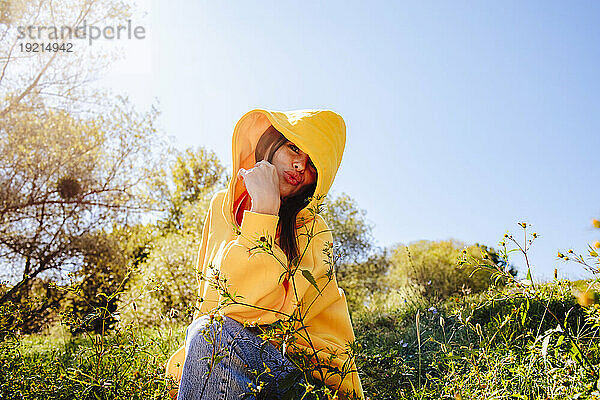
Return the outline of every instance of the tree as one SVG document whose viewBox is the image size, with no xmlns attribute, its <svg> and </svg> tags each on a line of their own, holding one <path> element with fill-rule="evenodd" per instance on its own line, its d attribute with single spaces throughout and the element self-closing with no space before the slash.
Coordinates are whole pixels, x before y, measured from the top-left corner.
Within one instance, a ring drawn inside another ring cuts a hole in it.
<svg viewBox="0 0 600 400">
<path fill-rule="evenodd" d="M 131 15 L 131 8 L 126 1 L 108 0 L 5 0 L 0 3 L 0 119 L 26 105 L 32 111 L 47 108 L 67 110 L 71 113 L 80 112 L 94 113 L 100 105 L 111 105 L 111 96 L 103 96 L 99 89 L 94 89 L 88 84 L 115 58 L 98 46 L 92 48 L 88 41 L 75 38 L 74 30 L 80 28 L 79 37 L 84 36 L 89 39 L 89 32 L 82 36 L 81 30 L 90 25 L 101 26 L 117 26 L 124 23 L 126 18 Z M 25 51 L 22 46 L 32 42 L 54 42 L 60 44 L 67 42 L 73 43 L 72 51 Z M 60 34 L 54 33 L 48 27 L 57 28 Z M 73 33 L 68 37 L 68 27 Z"/>
<path fill-rule="evenodd" d="M 389 285 L 387 279 L 387 275 L 390 268 L 390 261 L 387 249 L 378 249 L 369 255 L 367 259 L 354 263 L 342 264 L 335 273 L 340 285 L 345 291 L 350 311 L 359 310 L 371 304 L 374 296 L 387 293 L 389 289 Z"/>
<path fill-rule="evenodd" d="M 187 321 L 194 310 L 190 309 L 196 304 L 196 294 L 197 286 L 195 265 L 200 235 L 187 234 L 180 231 L 176 231 L 156 238 L 152 244 L 152 248 L 146 260 L 135 269 L 124 293 L 119 299 L 119 312 L 124 323 L 134 322 L 149 326 L 158 324 L 167 318 L 176 317 L 181 320 Z"/>
<path fill-rule="evenodd" d="M 367 223 L 365 210 L 360 209 L 356 201 L 346 194 L 342 194 L 336 197 L 327 197 L 322 214 L 332 231 L 334 240 L 336 275 L 339 284 L 345 291 L 350 310 L 362 308 L 368 303 L 373 293 L 385 289 L 385 275 L 389 267 L 389 262 L 386 250 L 376 249 L 373 243 L 372 226 Z"/>
<path fill-rule="evenodd" d="M 32 306 L 30 316 L 39 320 L 60 297 L 50 285 L 67 281 L 65 275 L 87 265 L 85 261 L 94 245 L 89 238 L 111 229 L 112 225 L 130 221 L 137 213 L 147 210 L 154 194 L 147 190 L 146 180 L 156 173 L 157 154 L 163 146 L 159 142 L 154 124 L 157 113 L 154 109 L 144 115 L 134 112 L 127 101 L 94 88 L 89 84 L 115 57 L 106 49 L 76 37 L 90 38 L 85 26 L 118 26 L 131 16 L 131 9 L 125 0 L 11 0 L 0 2 L 0 269 L 9 282 L 0 295 L 0 305 L 10 302 L 21 304 L 34 292 L 42 294 L 37 309 Z M 57 51 L 35 51 L 31 42 L 53 42 L 63 46 Z"/>
<path fill-rule="evenodd" d="M 169 174 L 163 171 L 163 176 L 171 175 L 171 183 L 165 179 L 155 184 L 157 188 L 163 195 L 163 204 L 168 213 L 162 224 L 162 228 L 168 230 L 175 230 L 188 229 L 182 225 L 186 220 L 188 224 L 194 219 L 185 216 L 186 213 L 195 212 L 208 209 L 208 204 L 204 207 L 190 206 L 199 202 L 208 202 L 216 191 L 224 188 L 228 180 L 225 170 L 214 152 L 200 147 L 196 149 L 188 148 L 181 152 L 172 150 L 175 156 L 174 161 Z M 203 221 L 205 215 L 196 215 L 196 221 Z"/>
<path fill-rule="evenodd" d="M 335 244 L 336 253 L 336 257 L 339 264 L 348 264 L 365 260 L 368 256 L 373 247 L 372 226 L 367 223 L 366 218 L 366 211 L 359 208 L 357 203 L 348 195 L 343 193 L 336 197 L 329 195 L 326 199 L 322 215 L 327 222 L 332 231 Z"/>
<path fill-rule="evenodd" d="M 149 209 L 154 199 L 146 184 L 154 179 L 161 163 L 160 151 L 162 147 L 155 125 L 156 109 L 142 115 L 135 111 L 121 98 L 109 112 L 92 119 L 76 118 L 63 111 L 55 111 L 44 108 L 32 113 L 29 107 L 15 107 L 0 119 L 0 250 L 3 270 L 10 269 L 10 278 L 17 283 L 0 298 L 0 302 L 22 297 L 28 290 L 28 284 L 34 278 L 43 276 L 58 281 L 64 280 L 67 272 L 74 271 L 82 265 L 82 259 L 90 245 L 89 234 L 110 228 L 115 224 L 127 224 Z"/>
<path fill-rule="evenodd" d="M 120 300 L 120 310 L 124 322 L 136 322 L 146 325 L 153 325 L 170 316 L 183 320 L 187 320 L 196 302 L 197 280 L 196 259 L 205 217 L 213 194 L 218 190 L 224 188 L 228 178 L 222 165 L 214 153 L 203 148 L 194 150 L 188 148 L 182 152 L 174 151 L 175 159 L 169 172 L 163 173 L 164 179 L 156 184 L 162 194 L 167 217 L 157 223 L 157 232 L 145 261 L 139 264 L 128 283 L 126 292 Z M 171 176 L 171 181 L 166 180 L 166 176 Z"/>
</svg>

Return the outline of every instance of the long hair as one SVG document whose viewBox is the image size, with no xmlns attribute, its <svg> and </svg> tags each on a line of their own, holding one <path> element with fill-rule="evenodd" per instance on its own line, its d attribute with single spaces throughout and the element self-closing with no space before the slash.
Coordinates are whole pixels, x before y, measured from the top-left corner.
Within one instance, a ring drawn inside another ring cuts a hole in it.
<svg viewBox="0 0 600 400">
<path fill-rule="evenodd" d="M 296 235 L 296 219 L 299 212 L 309 204 L 310 197 L 313 195 L 316 188 L 316 182 L 315 182 L 296 195 L 288 198 L 282 202 L 279 211 L 279 237 L 280 246 L 290 262 L 299 256 L 298 245 Z M 276 151 L 288 141 L 278 130 L 271 125 L 263 134 L 259 140 L 255 149 L 255 157 L 256 161 L 264 160 L 271 162 Z"/>
</svg>

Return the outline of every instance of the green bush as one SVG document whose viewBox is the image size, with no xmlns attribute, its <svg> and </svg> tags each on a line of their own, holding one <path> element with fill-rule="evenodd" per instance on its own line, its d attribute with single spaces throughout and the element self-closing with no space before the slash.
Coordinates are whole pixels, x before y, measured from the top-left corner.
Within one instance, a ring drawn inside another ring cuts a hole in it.
<svg viewBox="0 0 600 400">
<path fill-rule="evenodd" d="M 556 284 L 541 285 L 535 289 L 529 289 L 525 291 L 515 290 L 491 296 L 476 307 L 472 312 L 470 322 L 474 325 L 480 324 L 489 336 L 494 334 L 508 345 L 519 347 L 531 339 L 550 329 L 555 329 L 560 322 L 574 333 L 580 330 L 585 326 L 585 317 L 584 308 L 579 304 L 577 299 L 571 292 L 571 286 L 569 282 L 563 281 Z M 535 291 L 536 296 L 531 296 L 531 291 Z"/>
<path fill-rule="evenodd" d="M 423 294 L 427 297 L 436 297 L 440 299 L 445 299 L 453 295 L 476 293 L 486 290 L 490 285 L 491 272 L 484 270 L 476 270 L 472 267 L 457 268 L 457 262 L 464 248 L 473 257 L 479 260 L 487 259 L 502 264 L 494 249 L 479 245 L 467 246 L 463 243 L 451 240 L 437 242 L 425 241 L 420 241 L 407 245 L 398 245 L 392 249 L 390 260 L 391 265 L 388 280 L 390 287 L 398 288 L 404 286 L 418 286 L 423 288 Z"/>
</svg>

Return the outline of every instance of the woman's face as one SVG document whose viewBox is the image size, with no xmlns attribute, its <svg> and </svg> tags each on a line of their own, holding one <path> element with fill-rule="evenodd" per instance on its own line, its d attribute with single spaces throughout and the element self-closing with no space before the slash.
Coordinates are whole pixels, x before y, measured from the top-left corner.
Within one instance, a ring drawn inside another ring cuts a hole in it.
<svg viewBox="0 0 600 400">
<path fill-rule="evenodd" d="M 280 198 L 285 199 L 294 196 L 316 181 L 317 177 L 317 172 L 315 167 L 308 155 L 288 140 L 285 144 L 278 148 L 274 154 L 271 162 L 276 168 L 279 179 Z"/>
</svg>

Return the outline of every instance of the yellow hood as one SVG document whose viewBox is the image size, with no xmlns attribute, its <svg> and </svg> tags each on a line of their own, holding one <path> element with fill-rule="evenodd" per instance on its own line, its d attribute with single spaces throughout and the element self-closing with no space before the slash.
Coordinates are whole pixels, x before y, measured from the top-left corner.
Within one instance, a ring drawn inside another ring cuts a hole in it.
<svg viewBox="0 0 600 400">
<path fill-rule="evenodd" d="M 345 124 L 341 116 L 331 110 L 299 110 L 283 112 L 255 109 L 243 115 L 235 126 L 232 141 L 232 157 L 233 163 L 232 178 L 229 183 L 228 190 L 223 206 L 223 213 L 230 222 L 234 224 L 233 211 L 233 203 L 244 191 L 244 184 L 235 177 L 239 168 L 252 168 L 256 162 L 254 152 L 258 141 L 267 128 L 272 125 L 288 139 L 309 155 L 317 170 L 318 175 L 315 196 L 327 194 L 333 182 L 341 161 L 345 145 L 346 131 Z M 307 207 L 298 214 L 298 220 L 308 221 L 310 216 L 306 209 L 315 205 L 314 200 Z"/>
</svg>

